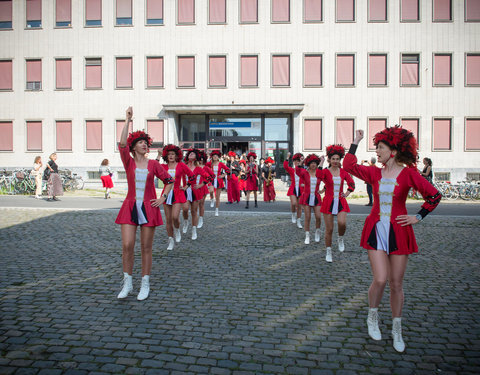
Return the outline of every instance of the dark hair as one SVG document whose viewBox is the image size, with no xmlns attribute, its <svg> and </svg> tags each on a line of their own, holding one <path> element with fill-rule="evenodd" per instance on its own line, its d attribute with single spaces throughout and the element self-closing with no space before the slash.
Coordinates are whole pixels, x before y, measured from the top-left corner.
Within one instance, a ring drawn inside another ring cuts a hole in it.
<svg viewBox="0 0 480 375">
<path fill-rule="evenodd" d="M 386 142 L 382 140 L 377 143 L 382 143 L 387 146 L 390 150 L 396 150 L 397 152 L 395 159 L 398 163 L 408 165 L 406 166 L 411 166 L 416 164 L 416 157 L 411 153 L 407 151 L 408 152 L 403 152 L 398 149 L 395 147 L 393 147 Z"/>
<path fill-rule="evenodd" d="M 103 159 L 103 161 L 101 163 L 102 166 L 107 165 L 108 165 L 109 162 L 108 159 Z"/>
<path fill-rule="evenodd" d="M 432 160 L 429 158 L 426 157 L 422 160 L 426 161 L 426 162 L 428 166 L 432 166 Z"/>
</svg>

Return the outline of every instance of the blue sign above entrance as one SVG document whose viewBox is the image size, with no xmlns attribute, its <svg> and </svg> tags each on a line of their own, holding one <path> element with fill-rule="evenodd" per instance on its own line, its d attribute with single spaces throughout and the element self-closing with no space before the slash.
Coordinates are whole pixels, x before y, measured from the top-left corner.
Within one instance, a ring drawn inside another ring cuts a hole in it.
<svg viewBox="0 0 480 375">
<path fill-rule="evenodd" d="M 210 129 L 221 129 L 240 128 L 251 128 L 253 123 L 249 122 L 210 122 L 209 125 Z"/>
</svg>

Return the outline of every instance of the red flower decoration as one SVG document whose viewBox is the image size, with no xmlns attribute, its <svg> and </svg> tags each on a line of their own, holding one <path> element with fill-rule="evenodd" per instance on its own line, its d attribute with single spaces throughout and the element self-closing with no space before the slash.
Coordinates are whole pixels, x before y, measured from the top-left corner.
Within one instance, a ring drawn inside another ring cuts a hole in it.
<svg viewBox="0 0 480 375">
<path fill-rule="evenodd" d="M 233 151 L 229 151 L 228 154 L 229 157 L 235 157 L 237 154 Z"/>
<path fill-rule="evenodd" d="M 386 128 L 375 135 L 374 140 L 375 147 L 379 142 L 383 142 L 388 145 L 391 149 L 395 149 L 404 156 L 408 161 L 407 166 L 415 166 L 417 158 L 417 142 L 412 132 L 397 125 L 393 126 L 395 127 Z"/>
<path fill-rule="evenodd" d="M 249 158 L 252 157 L 255 159 L 257 158 L 257 156 L 255 152 L 249 152 L 247 155 L 247 160 L 251 159 Z"/>
<path fill-rule="evenodd" d="M 190 153 L 194 153 L 196 157 L 196 160 L 199 161 L 200 159 L 200 152 L 199 150 L 194 148 L 189 148 L 191 149 L 188 149 L 184 158 L 184 162 L 187 164 Z"/>
<path fill-rule="evenodd" d="M 168 161 L 168 152 L 172 151 L 176 153 L 176 160 L 179 161 L 182 159 L 182 153 L 181 149 L 177 146 L 173 144 L 169 144 L 165 146 L 164 147 L 162 153 L 162 157 L 167 163 Z"/>
<path fill-rule="evenodd" d="M 320 158 L 315 154 L 309 154 L 305 159 L 304 163 L 308 166 L 313 162 L 317 163 L 318 166 L 320 163 Z"/>
<path fill-rule="evenodd" d="M 143 131 L 138 131 L 130 133 L 127 139 L 127 144 L 129 147 L 130 151 L 132 151 L 136 143 L 140 140 L 145 140 L 147 143 L 148 147 L 150 147 L 153 141 L 149 135 Z"/>
<path fill-rule="evenodd" d="M 265 164 L 266 163 L 274 164 L 276 162 L 270 157 L 269 157 L 265 160 Z"/>
<path fill-rule="evenodd" d="M 214 155 L 216 155 L 220 158 L 221 157 L 221 153 L 220 150 L 214 150 L 212 151 L 211 151 L 210 155 L 211 159 Z"/>
<path fill-rule="evenodd" d="M 340 144 L 337 145 L 333 144 L 335 145 L 331 145 L 326 148 L 326 152 L 328 157 L 331 157 L 336 154 L 340 156 L 340 158 L 343 158 L 345 154 L 345 150 L 344 146 Z"/>
<path fill-rule="evenodd" d="M 301 160 L 302 157 L 303 159 L 303 154 L 301 153 L 296 153 L 295 155 L 294 153 L 292 160 Z"/>
</svg>

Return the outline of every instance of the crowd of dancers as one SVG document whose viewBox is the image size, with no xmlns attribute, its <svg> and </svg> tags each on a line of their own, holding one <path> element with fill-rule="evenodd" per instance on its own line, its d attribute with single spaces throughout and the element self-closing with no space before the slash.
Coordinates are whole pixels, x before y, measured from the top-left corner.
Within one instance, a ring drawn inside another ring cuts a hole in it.
<svg viewBox="0 0 480 375">
<path fill-rule="evenodd" d="M 332 245 L 334 217 L 337 218 L 338 236 L 337 245 L 340 252 L 345 250 L 344 236 L 347 225 L 347 214 L 350 210 L 346 199 L 356 188 L 351 174 L 371 185 L 374 199 L 371 212 L 366 220 L 359 244 L 368 251 L 373 277 L 368 293 L 369 305 L 367 324 L 369 336 L 376 341 L 381 339 L 378 309 L 387 281 L 390 289 L 390 302 L 393 320 L 392 329 L 393 346 L 399 353 L 405 350 L 401 327 L 403 300 L 403 280 L 409 255 L 418 251 L 412 226 L 420 221 L 439 204 L 442 195 L 416 170 L 417 146 L 413 133 L 398 126 L 382 130 L 374 136 L 378 160 L 384 167 L 359 165 L 355 156 L 356 149 L 363 136 L 363 130 L 358 130 L 348 153 L 342 145 L 331 145 L 326 148 L 327 168 L 322 168 L 326 157 L 310 154 L 305 157 L 300 153 L 288 156 L 283 165 L 292 182 L 287 194 L 291 200 L 291 222 L 305 231 L 305 244 L 310 244 L 310 224 L 313 212 L 315 219 L 315 242 L 320 242 L 322 215 L 325 223 L 324 237 L 327 262 L 333 262 Z M 119 299 L 126 298 L 133 289 L 132 278 L 136 229 L 140 226 L 142 281 L 137 300 L 144 300 L 149 296 L 153 241 L 155 228 L 163 224 L 159 207 L 163 205 L 168 237 L 167 250 L 173 250 L 187 231 L 191 220 L 191 239 L 196 240 L 204 223 L 205 201 L 208 195 L 211 200 L 211 208 L 215 207 L 215 216 L 219 216 L 220 196 L 223 189 L 227 189 L 228 204 L 239 203 L 242 191 L 246 196 L 246 209 L 250 208 L 250 198 L 253 192 L 254 207 L 258 206 L 259 175 L 263 181 L 264 202 L 274 202 L 276 196 L 273 180 L 276 176 L 273 159 L 267 158 L 263 167 L 256 165 L 257 155 L 251 151 L 243 161 L 234 152 L 230 152 L 226 164 L 221 161 L 221 153 L 215 149 L 211 152 L 209 161 L 206 153 L 197 149 L 189 149 L 184 156 L 179 146 L 170 144 L 165 146 L 153 161 L 146 157 L 153 140 L 143 131 L 127 133 L 134 112 L 130 106 L 126 112 L 126 119 L 119 144 L 119 151 L 127 175 L 128 192 L 116 220 L 121 225 L 122 243 L 122 257 L 124 277 L 122 289 L 118 295 Z M 417 215 L 408 215 L 405 204 L 410 188 L 420 191 L 425 201 Z M 154 176 L 163 181 L 164 187 L 160 197 L 156 196 Z M 183 226 L 180 230 L 180 214 L 182 210 Z M 303 227 L 301 221 L 302 211 L 305 217 Z"/>
</svg>

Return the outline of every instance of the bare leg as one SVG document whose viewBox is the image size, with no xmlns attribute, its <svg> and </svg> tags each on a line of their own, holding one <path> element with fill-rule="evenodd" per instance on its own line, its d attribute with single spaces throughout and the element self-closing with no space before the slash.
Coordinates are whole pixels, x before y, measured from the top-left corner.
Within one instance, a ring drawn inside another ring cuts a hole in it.
<svg viewBox="0 0 480 375">
<path fill-rule="evenodd" d="M 332 238 L 334 223 L 334 219 L 332 214 L 325 214 L 324 212 L 323 217 L 324 215 L 325 229 L 325 243 L 326 247 L 331 247 L 332 245 Z"/>
<path fill-rule="evenodd" d="M 171 205 L 164 204 L 163 206 L 166 219 L 166 228 L 168 237 L 173 237 L 173 216 L 172 212 L 173 210 L 173 206 Z"/>
<path fill-rule="evenodd" d="M 295 195 L 291 195 L 290 198 L 291 208 L 291 212 L 293 213 L 297 212 L 297 206 L 298 202 L 297 201 L 297 197 Z"/>
<path fill-rule="evenodd" d="M 198 224 L 198 208 L 200 201 L 195 201 L 191 203 L 191 210 L 192 222 L 192 226 L 195 226 L 195 228 Z"/>
<path fill-rule="evenodd" d="M 321 217 L 320 206 L 316 206 L 313 208 L 314 212 L 316 225 L 316 229 L 319 229 L 321 226 Z"/>
<path fill-rule="evenodd" d="M 216 191 L 215 195 L 216 203 L 215 207 L 218 208 L 219 208 L 220 201 L 221 189 L 218 188 Z"/>
<path fill-rule="evenodd" d="M 172 213 L 173 225 L 175 229 L 179 229 L 180 225 L 179 217 L 180 213 L 180 211 L 182 208 L 183 204 L 181 203 L 174 203 L 172 206 Z"/>
<path fill-rule="evenodd" d="M 198 210 L 199 208 L 199 216 L 204 216 L 205 208 L 205 196 L 203 199 L 199 201 Z"/>
<path fill-rule="evenodd" d="M 152 249 L 155 230 L 155 227 L 148 227 L 142 226 L 140 235 L 141 239 L 141 248 L 142 270 L 142 277 L 146 275 L 150 275 L 152 266 Z"/>
<path fill-rule="evenodd" d="M 344 235 L 346 231 L 347 213 L 342 211 L 337 214 L 338 236 L 342 236 Z"/>
<path fill-rule="evenodd" d="M 137 226 L 133 225 L 125 224 L 121 224 L 122 246 L 122 257 L 123 271 L 132 276 L 134 261 L 134 250 L 136 234 Z"/>
<path fill-rule="evenodd" d="M 189 216 L 188 211 L 189 213 L 190 206 L 190 202 L 187 200 L 182 206 L 182 212 L 184 221 L 187 221 Z"/>
<path fill-rule="evenodd" d="M 404 300 L 403 285 L 403 280 L 407 265 L 408 261 L 408 255 L 390 255 L 388 258 L 390 266 L 389 282 L 390 292 L 390 301 L 392 313 L 392 317 L 401 317 Z"/>
<path fill-rule="evenodd" d="M 297 220 L 301 218 L 302 214 L 302 204 L 301 206 L 298 202 L 298 197 L 297 199 Z"/>
<path fill-rule="evenodd" d="M 312 208 L 308 205 L 304 205 L 305 218 L 304 223 L 305 232 L 309 232 L 310 230 L 311 209 Z"/>
<path fill-rule="evenodd" d="M 368 250 L 368 254 L 371 266 L 373 276 L 373 280 L 370 286 L 368 294 L 369 298 L 369 307 L 373 308 L 377 308 L 381 301 L 386 284 L 388 279 L 389 273 L 389 262 L 388 255 L 382 250 Z"/>
</svg>

